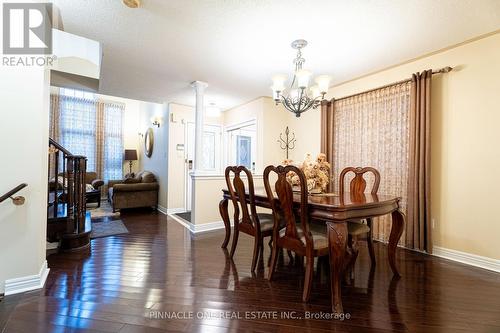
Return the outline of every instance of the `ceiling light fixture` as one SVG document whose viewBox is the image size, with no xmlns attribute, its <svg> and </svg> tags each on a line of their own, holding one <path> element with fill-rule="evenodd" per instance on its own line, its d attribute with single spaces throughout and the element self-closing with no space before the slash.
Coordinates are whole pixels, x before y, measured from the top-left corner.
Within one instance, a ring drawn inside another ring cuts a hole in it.
<svg viewBox="0 0 500 333">
<path fill-rule="evenodd" d="M 330 80 L 330 76 L 326 75 L 321 75 L 315 78 L 316 84 L 308 89 L 311 72 L 302 68 L 305 61 L 300 50 L 307 46 L 307 40 L 300 39 L 292 42 L 291 47 L 297 50 L 297 55 L 294 61 L 295 69 L 292 81 L 287 95 L 285 92 L 285 87 L 286 75 L 276 75 L 272 78 L 273 82 L 271 88 L 273 91 L 273 98 L 278 106 L 280 102 L 289 111 L 293 113 L 298 117 L 304 112 L 310 109 L 314 109 L 318 107 L 328 91 Z"/>
<path fill-rule="evenodd" d="M 127 7 L 132 8 L 136 8 L 140 7 L 141 1 L 139 0 L 123 0 L 123 2 Z"/>
</svg>

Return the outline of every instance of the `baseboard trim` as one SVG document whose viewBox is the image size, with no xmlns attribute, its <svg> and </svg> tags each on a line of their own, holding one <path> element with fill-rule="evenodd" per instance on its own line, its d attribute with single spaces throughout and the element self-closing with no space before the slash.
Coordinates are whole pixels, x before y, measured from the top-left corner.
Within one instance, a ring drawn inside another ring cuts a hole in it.
<svg viewBox="0 0 500 333">
<path fill-rule="evenodd" d="M 169 218 L 170 217 L 190 231 L 191 233 L 196 234 L 212 231 L 221 229 L 225 228 L 224 222 L 222 221 L 218 221 L 200 224 L 198 225 L 194 224 L 179 217 L 174 214 L 168 214 Z"/>
<path fill-rule="evenodd" d="M 186 209 L 184 208 L 171 208 L 167 209 L 167 214 L 171 214 L 182 213 L 186 212 Z"/>
<path fill-rule="evenodd" d="M 157 211 L 158 211 L 163 214 L 166 215 L 168 214 L 168 210 L 164 207 L 160 205 L 157 206 Z"/>
<path fill-rule="evenodd" d="M 45 260 L 38 274 L 34 275 L 11 279 L 5 281 L 5 295 L 11 295 L 38 289 L 43 288 L 50 270 L 47 264 Z"/>
<path fill-rule="evenodd" d="M 500 260 L 477 255 L 455 250 L 441 247 L 437 246 L 433 246 L 433 255 L 439 257 L 481 268 L 489 270 L 500 273 Z"/>
</svg>

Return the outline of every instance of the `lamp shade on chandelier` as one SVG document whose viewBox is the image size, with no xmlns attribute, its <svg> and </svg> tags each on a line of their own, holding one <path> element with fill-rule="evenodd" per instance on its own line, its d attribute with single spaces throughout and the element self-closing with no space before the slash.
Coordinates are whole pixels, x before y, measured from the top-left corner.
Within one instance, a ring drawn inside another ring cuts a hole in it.
<svg viewBox="0 0 500 333">
<path fill-rule="evenodd" d="M 284 75 L 276 75 L 272 77 L 273 84 L 271 88 L 273 91 L 273 98 L 277 104 L 282 104 L 289 111 L 294 113 L 298 118 L 304 112 L 308 110 L 317 108 L 320 104 L 328 90 L 330 82 L 330 76 L 326 75 L 320 75 L 315 78 L 315 85 L 310 87 L 310 81 L 312 76 L 312 72 L 303 68 L 305 60 L 302 56 L 301 50 L 307 45 L 307 41 L 300 39 L 291 43 L 292 48 L 297 50 L 297 55 L 293 62 L 295 66 L 295 69 L 290 86 L 287 90 L 285 83 L 288 78 Z"/>
</svg>

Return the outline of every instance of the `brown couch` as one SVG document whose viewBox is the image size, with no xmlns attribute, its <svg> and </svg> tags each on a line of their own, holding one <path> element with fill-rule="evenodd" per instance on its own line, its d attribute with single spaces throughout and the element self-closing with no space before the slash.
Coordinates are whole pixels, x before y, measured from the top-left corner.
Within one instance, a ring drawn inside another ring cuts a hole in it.
<svg viewBox="0 0 500 333">
<path fill-rule="evenodd" d="M 154 207 L 156 210 L 158 203 L 158 195 L 159 185 L 154 174 L 148 171 L 143 171 L 138 173 L 135 177 L 129 178 L 122 180 L 110 180 L 108 183 L 108 200 L 113 208 L 113 212 L 119 209 L 126 208 L 149 207 Z"/>
</svg>

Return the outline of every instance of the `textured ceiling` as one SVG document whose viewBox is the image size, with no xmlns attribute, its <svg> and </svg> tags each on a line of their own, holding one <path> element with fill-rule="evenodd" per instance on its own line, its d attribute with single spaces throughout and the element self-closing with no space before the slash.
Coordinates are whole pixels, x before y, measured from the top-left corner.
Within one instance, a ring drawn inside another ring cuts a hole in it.
<svg viewBox="0 0 500 333">
<path fill-rule="evenodd" d="M 175 102 L 190 105 L 194 104 L 194 94 L 188 83 L 194 80 L 208 81 L 207 101 L 216 103 L 225 109 L 264 95 L 270 95 L 271 75 L 278 73 L 290 73 L 295 52 L 290 47 L 290 42 L 301 37 L 310 43 L 304 50 L 305 66 L 316 74 L 328 74 L 333 76 L 333 85 L 422 55 L 495 30 L 500 29 L 500 0 L 377 0 L 353 1 L 313 0 L 143 0 L 141 9 L 131 9 L 123 5 L 121 0 L 53 0 L 61 13 L 65 31 L 100 41 L 103 46 L 102 78 L 99 93 L 156 102 Z"/>
</svg>

